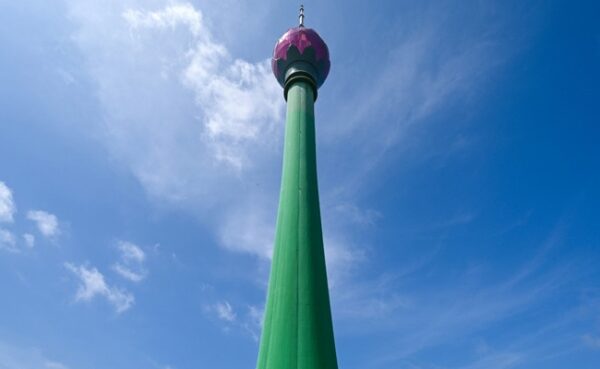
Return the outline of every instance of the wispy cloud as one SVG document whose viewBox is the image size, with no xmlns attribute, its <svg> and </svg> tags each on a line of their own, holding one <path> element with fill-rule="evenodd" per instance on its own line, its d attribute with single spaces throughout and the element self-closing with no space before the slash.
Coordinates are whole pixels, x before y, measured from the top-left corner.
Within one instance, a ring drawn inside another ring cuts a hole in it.
<svg viewBox="0 0 600 369">
<path fill-rule="evenodd" d="M 538 248 L 538 252 L 527 262 L 495 282 L 487 281 L 482 268 L 477 266 L 465 270 L 459 275 L 434 284 L 435 288 L 422 286 L 412 286 L 402 278 L 392 277 L 378 294 L 387 302 L 400 298 L 399 303 L 391 310 L 382 310 L 379 315 L 376 304 L 372 317 L 364 316 L 370 323 L 371 328 L 382 332 L 391 329 L 402 333 L 376 354 L 377 360 L 371 361 L 373 368 L 387 367 L 402 362 L 409 362 L 427 350 L 446 348 L 459 341 L 464 345 L 498 324 L 505 324 L 506 332 L 510 332 L 511 320 L 528 315 L 545 304 L 549 304 L 577 275 L 569 264 L 549 265 L 551 258 L 547 252 L 563 239 L 563 225 L 559 223 L 550 233 L 546 241 Z M 531 326 L 525 334 L 521 332 L 499 347 L 471 357 L 465 350 L 464 357 L 465 364 L 460 368 L 509 368 L 534 358 L 541 360 L 557 352 L 557 348 L 571 351 L 579 342 L 557 333 L 574 317 L 568 315 L 579 308 L 574 302 L 560 317 L 543 319 Z M 410 274 L 428 275 L 435 264 L 431 261 L 410 269 Z M 390 295 L 390 291 L 397 291 L 398 296 Z M 429 365 L 422 368 L 434 368 Z"/>
<path fill-rule="evenodd" d="M 325 109 L 325 116 L 320 128 L 320 136 L 336 162 L 352 162 L 352 168 L 342 165 L 332 166 L 335 176 L 335 195 L 343 200 L 354 198 L 374 180 L 378 181 L 382 177 L 372 175 L 393 156 L 395 168 L 405 163 L 415 155 L 398 156 L 401 151 L 418 151 L 421 156 L 440 150 L 448 152 L 450 147 L 437 148 L 422 144 L 414 133 L 428 126 L 433 116 L 447 108 L 452 103 L 467 107 L 475 102 L 472 94 L 487 86 L 491 74 L 510 60 L 511 52 L 498 35 L 505 25 L 492 23 L 483 24 L 481 20 L 465 22 L 459 21 L 460 13 L 439 11 L 444 5 L 433 7 L 415 6 L 418 16 L 400 18 L 390 26 L 390 32 L 381 35 L 381 43 L 369 46 L 369 53 L 378 57 L 369 60 L 369 72 L 363 77 L 343 79 L 335 88 L 336 101 L 345 101 L 345 104 L 336 104 L 334 109 Z M 460 22 L 465 31 L 461 38 L 448 31 L 448 23 Z M 352 54 L 347 65 L 342 62 L 342 68 L 354 68 L 354 62 L 364 56 Z M 478 9 L 484 17 L 487 6 Z M 348 150 L 342 146 L 350 143 L 354 149 Z"/>
<path fill-rule="evenodd" d="M 119 241 L 117 246 L 120 253 L 120 260 L 112 265 L 112 269 L 124 278 L 125 278 L 133 282 L 139 282 L 146 278 L 148 273 L 144 267 L 144 263 L 146 256 L 143 250 L 139 246 L 127 241 Z"/>
<path fill-rule="evenodd" d="M 60 233 L 58 218 L 53 214 L 42 210 L 32 210 L 27 212 L 27 218 L 35 223 L 40 233 L 46 237 L 52 238 L 58 236 Z"/>
<path fill-rule="evenodd" d="M 9 252 L 18 252 L 19 250 L 17 247 L 16 239 L 13 233 L 5 229 L 0 228 L 0 248 Z"/>
<path fill-rule="evenodd" d="M 13 198 L 12 191 L 4 182 L 0 181 L 0 222 L 6 222 L 11 223 L 14 219 L 14 214 L 16 211 L 16 207 Z"/>
<path fill-rule="evenodd" d="M 186 52 L 188 59 L 187 63 L 180 72 L 183 84 L 194 91 L 197 105 L 202 111 L 205 139 L 203 144 L 209 146 L 213 151 L 214 158 L 239 169 L 252 163 L 247 161 L 248 141 L 253 144 L 260 134 L 273 130 L 273 125 L 281 117 L 281 92 L 271 75 L 269 62 L 251 63 L 238 59 L 231 61 L 226 47 L 214 40 L 204 22 L 202 13 L 189 3 L 170 4 L 160 11 L 144 11 L 129 9 L 124 12 L 123 16 L 133 32 L 146 32 L 172 30 L 182 27 L 187 28 L 192 37 L 192 45 Z"/>
<path fill-rule="evenodd" d="M 516 352 L 502 352 L 498 353 L 494 353 L 485 355 L 481 358 L 471 363 L 466 366 L 461 367 L 461 369 L 506 369 L 511 368 L 518 364 L 522 363 L 524 359 L 524 355 L 520 353 Z"/>
<path fill-rule="evenodd" d="M 44 364 L 46 368 L 51 369 L 69 369 L 67 366 L 59 362 L 53 361 L 46 361 Z"/>
<path fill-rule="evenodd" d="M 109 7 L 93 2 L 78 2 L 71 5 L 71 14 L 79 28 L 74 38 L 86 57 L 89 69 L 98 86 L 98 95 L 106 112 L 100 136 L 118 159 L 133 172 L 153 198 L 195 213 L 215 232 L 220 245 L 233 251 L 242 252 L 268 260 L 271 255 L 276 213 L 284 102 L 281 89 L 271 74 L 267 59 L 253 63 L 232 56 L 224 44 L 215 39 L 200 10 L 188 3 L 171 2 L 152 10 L 134 2 L 122 7 Z M 339 210 L 365 224 L 374 222 L 379 216 L 376 210 L 362 211 L 345 200 Z M 344 248 L 349 244 L 332 234 L 330 253 L 346 258 L 355 252 Z M 103 29 L 112 29 L 113 38 L 104 38 Z M 89 14 L 96 14 L 93 22 L 88 19 Z"/>
<path fill-rule="evenodd" d="M 25 233 L 24 235 L 23 233 L 23 240 L 25 244 L 28 248 L 31 248 L 35 246 L 35 236 L 29 233 Z"/>
<path fill-rule="evenodd" d="M 114 271 L 124 278 L 129 280 L 133 282 L 139 282 L 143 280 L 146 276 L 146 272 L 145 271 L 139 272 L 135 272 L 131 269 L 130 268 L 119 263 L 115 263 L 112 267 Z"/>
<path fill-rule="evenodd" d="M 218 227 L 219 239 L 223 246 L 233 251 L 242 252 L 259 256 L 265 260 L 270 260 L 272 256 L 273 242 L 274 235 L 273 216 L 271 223 L 267 220 L 271 217 L 267 217 L 264 211 L 264 204 L 259 203 L 253 208 L 250 206 L 244 210 L 232 211 L 226 214 L 222 222 Z"/>
<path fill-rule="evenodd" d="M 120 162 L 132 171 L 153 199 L 194 213 L 211 228 L 215 230 L 221 245 L 230 249 L 264 257 L 270 253 L 276 202 L 277 185 L 284 102 L 281 89 L 271 74 L 268 59 L 252 62 L 233 57 L 227 47 L 215 38 L 200 9 L 188 3 L 168 2 L 154 9 L 134 0 L 125 5 L 107 5 L 89 1 L 70 2 L 70 13 L 78 29 L 74 38 L 85 56 L 90 73 L 98 87 L 98 95 L 106 116 L 97 134 Z M 104 29 L 111 29 L 112 38 L 104 37 Z M 88 18 L 88 14 L 95 14 L 93 21 Z"/>
<path fill-rule="evenodd" d="M 252 305 L 248 305 L 243 309 L 236 310 L 229 301 L 223 300 L 213 304 L 207 305 L 204 308 L 205 313 L 209 314 L 209 316 L 216 317 L 223 325 L 223 329 L 225 332 L 229 332 L 233 329 L 241 333 L 250 336 L 255 342 L 259 339 L 263 321 L 264 309 Z"/>
<path fill-rule="evenodd" d="M 118 248 L 121 253 L 121 257 L 125 262 L 129 262 L 144 263 L 146 256 L 143 250 L 138 246 L 130 242 L 126 241 L 118 241 Z"/>
<path fill-rule="evenodd" d="M 227 301 L 221 302 L 214 304 L 213 309 L 219 319 L 229 322 L 232 322 L 236 320 L 236 314 L 230 304 Z"/>
<path fill-rule="evenodd" d="M 47 354 L 36 348 L 24 348 L 0 342 L 0 368 L 5 369 L 38 369 L 42 368 L 55 369 L 69 369 L 68 366 L 55 360 L 50 360 Z"/>
<path fill-rule="evenodd" d="M 335 217 L 344 218 L 348 222 L 353 223 L 360 226 L 370 226 L 375 225 L 377 221 L 383 217 L 382 213 L 376 210 L 372 209 L 362 209 L 355 204 L 347 202 L 335 205 L 331 210 Z"/>
<path fill-rule="evenodd" d="M 23 233 L 22 239 L 15 236 L 15 232 L 4 228 L 0 228 L 0 249 L 14 253 L 18 253 L 26 249 L 31 249 L 35 244 L 35 237 L 29 233 Z M 0 181 L 0 223 L 15 223 L 14 215 L 16 212 L 16 207 L 12 191 L 4 182 Z M 26 214 L 28 219 L 35 221 L 36 225 L 42 234 L 49 237 L 57 235 L 59 232 L 57 218 L 52 214 L 42 211 L 31 211 Z"/>
<path fill-rule="evenodd" d="M 4 182 L 0 181 L 0 223 L 12 223 L 14 220 L 14 213 L 16 212 L 16 208 L 11 190 Z M 17 246 L 16 238 L 12 232 L 6 229 L 0 228 L 0 249 L 14 253 L 19 252 L 19 248 Z"/>
<path fill-rule="evenodd" d="M 74 274 L 78 278 L 79 286 L 75 298 L 76 301 L 88 302 L 92 300 L 97 296 L 105 298 L 108 302 L 112 304 L 118 314 L 127 310 L 133 305 L 135 300 L 133 295 L 127 291 L 107 284 L 103 275 L 96 268 L 83 265 L 77 266 L 70 263 L 64 263 L 65 268 Z"/>
</svg>

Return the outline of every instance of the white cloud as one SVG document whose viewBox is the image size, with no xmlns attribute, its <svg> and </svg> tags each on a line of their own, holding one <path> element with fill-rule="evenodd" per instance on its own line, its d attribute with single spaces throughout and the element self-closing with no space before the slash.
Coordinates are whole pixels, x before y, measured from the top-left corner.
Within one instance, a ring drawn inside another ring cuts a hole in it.
<svg viewBox="0 0 600 369">
<path fill-rule="evenodd" d="M 112 269 L 124 278 L 129 280 L 133 282 L 139 282 L 146 278 L 147 274 L 144 272 L 137 272 L 119 263 L 115 263 L 114 265 L 113 263 Z"/>
<path fill-rule="evenodd" d="M 140 272 L 135 272 L 122 264 L 116 263 L 117 264 L 113 264 L 112 269 L 120 275 L 120 276 L 133 282 L 140 282 L 146 278 L 146 273 Z"/>
<path fill-rule="evenodd" d="M 102 274 L 94 267 L 89 268 L 83 265 L 77 266 L 70 263 L 64 263 L 65 268 L 73 273 L 79 280 L 79 286 L 75 297 L 76 301 L 82 301 L 89 302 L 97 296 L 105 297 L 108 302 L 112 304 L 119 314 L 129 309 L 133 304 L 135 300 L 133 295 L 127 291 L 116 287 L 112 287 L 107 284 Z"/>
<path fill-rule="evenodd" d="M 273 217 L 270 222 L 267 222 L 268 217 L 262 213 L 261 204 L 257 204 L 254 208 L 243 209 L 241 206 L 238 212 L 233 211 L 225 216 L 218 230 L 220 243 L 227 248 L 234 251 L 243 252 L 256 255 L 267 260 L 271 259 L 275 229 L 274 224 L 275 218 Z M 275 215 L 275 210 L 272 214 Z"/>
<path fill-rule="evenodd" d="M 131 170 L 153 199 L 192 211 L 210 227 L 216 229 L 222 246 L 266 257 L 271 248 L 277 189 L 284 102 L 281 89 L 271 74 L 268 59 L 254 63 L 232 57 L 226 46 L 215 39 L 200 10 L 187 3 L 165 2 L 163 7 L 147 10 L 147 6 L 137 1 L 102 3 L 87 1 L 74 1 L 69 3 L 71 16 L 78 28 L 74 38 L 86 59 L 90 74 L 98 87 L 98 95 L 106 114 L 102 126 L 98 126 L 98 135 L 120 162 Z M 243 234 L 233 234 L 230 229 L 244 229 Z M 105 37 L 105 29 L 111 29 L 111 38 Z M 266 226 L 253 229 L 252 223 Z"/>
<path fill-rule="evenodd" d="M 54 360 L 50 360 L 44 352 L 36 348 L 14 346 L 0 341 L 0 368 L 5 369 L 38 369 L 42 368 L 55 369 L 69 369 L 66 365 Z"/>
<path fill-rule="evenodd" d="M 138 246 L 130 242 L 126 241 L 118 241 L 118 248 L 121 253 L 121 257 L 124 261 L 129 262 L 133 262 L 140 263 L 144 262 L 145 258 L 145 254 L 143 250 Z"/>
<path fill-rule="evenodd" d="M 228 322 L 233 322 L 236 318 L 236 314 L 233 309 L 229 303 L 230 302 L 224 301 L 226 302 L 222 302 L 216 303 L 213 307 L 213 308 L 219 318 Z"/>
<path fill-rule="evenodd" d="M 44 364 L 46 368 L 51 369 L 67 369 L 69 368 L 65 365 L 61 363 L 54 361 L 46 361 Z"/>
<path fill-rule="evenodd" d="M 145 260 L 146 256 L 143 250 L 139 246 L 127 241 L 119 241 L 117 246 L 120 252 L 120 261 L 113 264 L 112 269 L 124 278 L 134 282 L 139 282 L 146 278 L 147 274 L 143 264 Z"/>
<path fill-rule="evenodd" d="M 202 181 L 201 197 L 219 188 L 225 178 L 229 182 L 237 180 L 238 172 L 252 166 L 258 153 L 274 146 L 264 134 L 281 128 L 283 105 L 281 89 L 271 75 L 268 60 L 252 63 L 231 57 L 226 47 L 214 39 L 204 20 L 201 12 L 188 3 L 169 2 L 161 10 L 147 11 L 130 1 L 126 6 L 100 5 L 90 2 L 72 2 L 71 13 L 81 26 L 75 38 L 88 57 L 91 71 L 100 86 L 99 95 L 107 111 L 107 142 L 116 155 L 124 159 L 150 191 L 168 199 L 178 199 L 198 194 L 189 187 Z M 109 40 L 104 35 L 104 29 L 111 29 L 112 36 Z M 93 23 L 88 17 L 89 13 L 97 14 Z M 181 106 L 193 108 L 182 110 Z M 127 108 L 122 104 L 127 101 Z"/>
<path fill-rule="evenodd" d="M 342 284 L 348 282 L 349 274 L 356 269 L 358 264 L 366 259 L 365 246 L 361 247 L 354 244 L 339 234 L 333 232 L 328 232 L 333 236 L 325 236 L 324 243 L 324 249 L 326 258 L 328 278 L 330 288 L 337 288 Z"/>
<path fill-rule="evenodd" d="M 204 306 L 204 311 L 209 314 L 215 316 L 220 320 L 228 324 L 236 322 L 237 315 L 230 303 L 227 301 L 222 301 L 213 304 Z"/>
<path fill-rule="evenodd" d="M 3 229 L 0 228 L 0 249 L 3 249 L 9 252 L 19 252 L 19 249 L 17 248 L 16 239 L 13 233 L 7 230 Z"/>
<path fill-rule="evenodd" d="M 377 221 L 384 216 L 378 211 L 371 209 L 360 209 L 357 205 L 349 203 L 342 203 L 337 205 L 331 209 L 332 213 L 336 213 L 335 216 L 346 219 L 347 222 L 353 223 L 359 226 L 370 226 L 375 225 Z"/>
<path fill-rule="evenodd" d="M 27 218 L 32 221 L 35 222 L 38 229 L 41 234 L 47 237 L 54 237 L 60 234 L 59 223 L 57 217 L 53 214 L 40 210 L 33 210 L 27 212 Z"/>
<path fill-rule="evenodd" d="M 23 240 L 25 244 L 28 248 L 30 248 L 34 247 L 35 243 L 35 236 L 31 234 L 27 233 L 26 233 L 24 234 L 23 235 Z"/>
<path fill-rule="evenodd" d="M 202 13 L 190 4 L 180 4 L 174 3 L 158 11 L 143 11 L 129 9 L 123 12 L 123 17 L 130 27 L 130 31 L 142 36 L 158 31 L 173 31 L 179 28 L 187 29 L 190 38 L 189 45 L 181 50 L 182 54 L 176 57 L 185 59 L 175 72 L 183 87 L 189 88 L 194 92 L 196 105 L 202 117 L 202 130 L 192 129 L 189 132 L 198 131 L 198 144 L 206 149 L 213 160 L 208 161 L 213 165 L 223 163 L 238 171 L 252 165 L 251 154 L 255 144 L 266 134 L 277 128 L 276 122 L 281 119 L 283 107 L 280 88 L 272 77 L 268 60 L 253 64 L 240 59 L 232 60 L 226 47 L 213 39 L 211 32 L 204 23 Z"/>
<path fill-rule="evenodd" d="M 264 312 L 264 308 L 252 305 L 248 305 L 244 311 L 236 311 L 228 301 L 222 301 L 213 304 L 204 306 L 204 312 L 217 319 L 224 325 L 222 327 L 225 332 L 230 332 L 233 328 L 244 335 L 248 335 L 255 341 L 259 341 L 261 329 L 263 322 Z"/>
<path fill-rule="evenodd" d="M 231 61 L 227 49 L 212 38 L 211 33 L 204 23 L 202 13 L 191 5 L 186 3 L 180 4 L 174 3 L 159 11 L 126 10 L 122 15 L 133 31 L 146 32 L 156 29 L 161 30 L 172 30 L 184 26 L 192 36 L 192 45 L 186 52 L 188 59 L 181 73 L 182 83 L 194 91 L 197 105 L 202 109 L 204 117 L 203 122 L 208 139 L 205 143 L 213 145 L 215 158 L 240 169 L 245 163 L 247 147 L 240 150 L 239 145 L 248 140 L 255 141 L 258 135 L 273 128 L 272 126 L 281 116 L 281 90 L 272 77 L 268 60 L 254 64 L 238 59 Z"/>
<path fill-rule="evenodd" d="M 156 28 L 162 29 L 169 28 L 173 29 L 182 24 L 188 27 L 192 34 L 198 37 L 206 37 L 202 34 L 204 28 L 202 20 L 202 16 L 191 4 L 176 4 L 168 6 L 163 11 L 144 11 L 129 9 L 123 12 L 123 16 L 129 25 L 135 28 L 141 27 Z"/>
<path fill-rule="evenodd" d="M 258 342 L 264 321 L 264 307 L 262 308 L 256 306 L 248 306 L 248 312 L 245 318 L 245 320 L 242 324 L 242 328 L 246 330 L 250 335 L 254 341 Z"/>
<path fill-rule="evenodd" d="M 4 182 L 0 181 L 0 222 L 9 222 L 7 223 L 13 222 L 14 219 L 13 216 L 16 211 L 16 207 L 13 198 L 11 189 L 7 186 Z"/>
<path fill-rule="evenodd" d="M 255 326 L 260 329 L 263 325 L 264 319 L 264 307 L 250 306 L 248 308 L 248 315 L 251 323 Z"/>
</svg>

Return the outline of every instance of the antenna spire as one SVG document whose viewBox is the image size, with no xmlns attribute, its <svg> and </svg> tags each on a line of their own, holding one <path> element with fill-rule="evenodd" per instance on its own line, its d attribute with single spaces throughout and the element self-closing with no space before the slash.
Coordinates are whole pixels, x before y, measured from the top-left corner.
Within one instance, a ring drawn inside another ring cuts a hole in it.
<svg viewBox="0 0 600 369">
<path fill-rule="evenodd" d="M 304 27 L 304 6 L 302 5 L 300 5 L 299 16 L 299 25 L 300 27 Z"/>
</svg>

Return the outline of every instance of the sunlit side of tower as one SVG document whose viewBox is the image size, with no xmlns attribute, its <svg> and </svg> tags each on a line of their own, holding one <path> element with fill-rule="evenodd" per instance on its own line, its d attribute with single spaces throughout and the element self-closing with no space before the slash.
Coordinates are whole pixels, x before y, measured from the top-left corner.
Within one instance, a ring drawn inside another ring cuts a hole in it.
<svg viewBox="0 0 600 369">
<path fill-rule="evenodd" d="M 330 64 L 327 45 L 314 30 L 304 27 L 304 15 L 301 7 L 300 25 L 287 31 L 276 44 L 272 61 L 272 68 L 275 76 L 284 89 L 284 96 L 287 102 L 283 168 L 273 259 L 258 360 L 257 369 L 337 369 L 337 363 L 331 314 L 322 233 L 317 178 L 315 132 L 314 102 L 317 97 L 317 90 L 324 82 L 329 72 Z"/>
</svg>

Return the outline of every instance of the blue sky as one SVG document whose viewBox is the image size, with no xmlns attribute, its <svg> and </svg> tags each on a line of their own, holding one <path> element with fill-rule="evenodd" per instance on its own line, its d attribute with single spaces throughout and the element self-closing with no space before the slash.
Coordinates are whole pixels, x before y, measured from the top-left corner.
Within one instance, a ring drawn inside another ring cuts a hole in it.
<svg viewBox="0 0 600 369">
<path fill-rule="evenodd" d="M 539 1 L 386 1 L 353 3 L 305 1 L 307 26 L 316 28 L 331 48 L 332 69 L 316 104 L 320 192 L 336 340 L 340 369 L 407 368 L 597 368 L 600 364 L 600 173 L 599 123 L 600 7 L 595 2 Z M 267 63 L 276 39 L 296 22 L 297 2 L 265 1 L 253 4 L 234 1 L 2 1 L 0 10 L 0 369 L 119 369 L 254 368 L 269 269 L 280 176 L 284 114 L 282 93 Z"/>
</svg>

